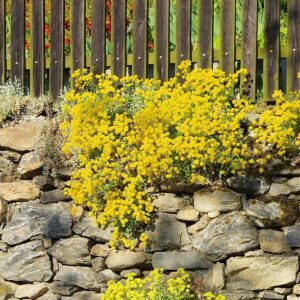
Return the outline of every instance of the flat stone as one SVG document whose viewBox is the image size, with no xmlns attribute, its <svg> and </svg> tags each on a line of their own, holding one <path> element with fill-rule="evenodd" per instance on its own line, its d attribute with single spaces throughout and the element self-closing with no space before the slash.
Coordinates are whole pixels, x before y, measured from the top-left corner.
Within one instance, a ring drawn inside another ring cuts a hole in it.
<svg viewBox="0 0 300 300">
<path fill-rule="evenodd" d="M 13 297 L 14 296 L 16 291 L 18 287 L 18 285 L 14 283 L 6 281 L 0 278 L 0 300 L 12 299 L 9 297 Z"/>
<path fill-rule="evenodd" d="M 192 242 L 193 247 L 205 255 L 211 260 L 216 261 L 226 258 L 229 255 L 242 253 L 255 248 L 258 246 L 258 232 L 250 220 L 239 212 L 232 212 L 221 216 L 211 221 L 207 227 L 194 235 Z"/>
<path fill-rule="evenodd" d="M 9 251 L 8 250 L 8 245 L 0 240 L 0 251 L 5 252 Z"/>
<path fill-rule="evenodd" d="M 17 170 L 16 165 L 9 160 L 5 158 L 0 156 L 0 182 L 11 182 L 15 180 L 17 176 Z"/>
<path fill-rule="evenodd" d="M 23 121 L 16 125 L 11 127 L 4 128 L 0 130 L 0 147 L 5 148 L 19 152 L 31 151 L 35 150 L 37 140 L 41 121 L 40 119 L 29 121 Z"/>
<path fill-rule="evenodd" d="M 30 152 L 23 155 L 19 164 L 18 171 L 20 175 L 21 179 L 31 179 L 35 176 L 40 175 L 42 172 L 43 164 L 39 157 L 39 155 L 34 151 L 35 152 Z"/>
<path fill-rule="evenodd" d="M 45 294 L 48 290 L 48 288 L 46 284 L 44 283 L 37 283 L 35 284 L 27 284 L 18 286 L 15 296 L 18 298 L 25 298 L 36 299 L 41 296 Z"/>
<path fill-rule="evenodd" d="M 48 191 L 54 189 L 55 189 L 55 183 L 53 179 L 49 176 L 38 175 L 33 178 L 33 182 L 38 185 L 41 190 L 44 191 Z"/>
<path fill-rule="evenodd" d="M 6 217 L 8 206 L 7 202 L 1 199 L 0 200 L 0 225 L 6 221 Z"/>
<path fill-rule="evenodd" d="M 225 285 L 225 264 L 217 262 L 214 266 L 213 269 L 212 282 L 215 288 L 218 289 L 222 289 Z"/>
<path fill-rule="evenodd" d="M 6 201 L 11 203 L 14 202 L 24 202 L 36 199 L 38 198 L 40 194 L 40 190 L 39 189 L 35 184 L 30 181 L 27 181 L 23 180 L 25 181 L 20 181 L 8 183 L 0 183 L 0 198 L 4 199 Z"/>
<path fill-rule="evenodd" d="M 280 231 L 271 230 L 271 229 L 266 230 L 262 229 L 259 234 L 259 239 L 260 247 L 264 252 L 275 253 L 273 254 L 278 254 L 290 251 L 291 250 L 286 241 L 284 233 Z"/>
<path fill-rule="evenodd" d="M 6 280 L 17 282 L 32 282 L 49 281 L 53 275 L 51 269 L 51 265 L 50 260 L 47 254 L 42 245 L 42 241 L 36 240 L 27 243 L 10 248 L 7 253 L 0 253 L 0 276 Z"/>
<path fill-rule="evenodd" d="M 244 255 L 246 257 L 254 257 L 263 256 L 264 254 L 264 252 L 263 251 L 259 249 L 260 250 L 255 250 L 246 252 Z"/>
<path fill-rule="evenodd" d="M 271 196 L 289 195 L 293 193 L 299 193 L 300 191 L 300 177 L 295 177 L 281 183 L 272 183 L 268 194 Z"/>
<path fill-rule="evenodd" d="M 227 260 L 226 274 L 228 279 L 226 286 L 227 289 L 233 289 L 258 290 L 269 289 L 273 287 L 285 285 L 294 283 L 296 279 L 296 274 L 299 267 L 297 256 L 290 257 L 272 256 L 268 257 L 264 256 L 265 257 L 232 257 Z"/>
<path fill-rule="evenodd" d="M 97 273 L 93 271 L 93 269 L 87 267 L 71 266 L 66 266 L 62 265 L 58 272 L 56 274 L 54 278 L 54 280 L 60 281 L 66 283 L 70 285 L 74 285 L 88 290 L 98 290 L 102 287 L 101 283 L 97 281 Z"/>
<path fill-rule="evenodd" d="M 171 252 L 158 252 L 154 253 L 152 261 L 153 268 L 162 268 L 166 270 L 176 270 L 182 268 L 190 270 L 197 269 L 207 269 L 212 267 L 212 263 L 205 258 L 197 251 L 184 252 L 176 251 Z"/>
<path fill-rule="evenodd" d="M 131 268 L 139 267 L 144 265 L 149 257 L 150 256 L 143 252 L 137 252 L 126 250 L 122 250 L 120 251 L 111 251 L 106 260 L 105 259 L 105 264 L 106 264 L 108 268 L 114 271 L 119 271 Z"/>
<path fill-rule="evenodd" d="M 141 274 L 141 270 L 140 270 L 136 268 L 132 269 L 130 269 L 121 271 L 120 274 L 124 279 L 128 274 L 134 273 L 136 277 L 140 276 Z"/>
<path fill-rule="evenodd" d="M 63 239 L 55 243 L 52 247 L 47 250 L 50 255 L 54 257 L 63 264 L 68 265 L 91 265 L 91 259 L 89 253 L 89 240 L 85 238 L 79 237 L 70 237 L 72 238 Z"/>
<path fill-rule="evenodd" d="M 288 245 L 291 247 L 300 247 L 300 225 L 293 225 L 295 226 L 290 226 L 286 227 L 283 229 L 285 237 L 286 240 Z"/>
<path fill-rule="evenodd" d="M 300 168 L 294 167 L 290 165 L 288 165 L 280 160 L 274 160 L 268 167 L 268 174 L 272 175 L 270 176 L 287 177 L 300 176 Z"/>
<path fill-rule="evenodd" d="M 211 219 L 218 218 L 216 217 L 220 216 L 220 211 L 213 211 L 208 213 L 208 217 Z"/>
<path fill-rule="evenodd" d="M 294 284 L 293 290 L 293 294 L 300 295 L 300 284 L 296 284 L 295 286 Z"/>
<path fill-rule="evenodd" d="M 106 283 L 112 280 L 115 281 L 119 280 L 121 277 L 117 274 L 111 270 L 110 269 L 106 269 L 97 273 L 97 278 L 99 282 L 107 284 Z"/>
<path fill-rule="evenodd" d="M 3 150 L 5 151 L 0 151 L 0 155 L 7 159 L 8 160 L 9 160 L 15 163 L 18 163 L 21 157 L 21 154 L 17 153 L 18 152 L 9 151 Z"/>
<path fill-rule="evenodd" d="M 297 295 L 288 295 L 287 298 L 287 300 L 300 300 L 300 296 L 299 298 Z"/>
<path fill-rule="evenodd" d="M 159 212 L 174 213 L 178 212 L 179 210 L 184 208 L 188 204 L 187 200 L 182 197 L 180 197 L 173 193 L 159 193 L 157 194 L 152 194 L 153 201 L 152 205 L 157 208 Z"/>
<path fill-rule="evenodd" d="M 94 256 L 101 257 L 107 257 L 112 250 L 108 245 L 104 244 L 95 244 L 91 249 L 90 254 Z"/>
<path fill-rule="evenodd" d="M 177 219 L 180 221 L 189 222 L 194 222 L 198 221 L 199 212 L 191 206 L 188 206 L 183 209 L 178 211 L 177 215 Z"/>
<path fill-rule="evenodd" d="M 39 300 L 57 300 L 58 298 L 52 293 L 47 293 L 42 296 L 36 299 Z"/>
<path fill-rule="evenodd" d="M 257 224 L 260 224 L 261 227 L 277 226 L 278 227 L 288 226 L 294 224 L 299 214 L 299 206 L 297 202 L 293 200 L 288 200 L 283 197 L 261 197 L 249 200 L 249 207 L 245 210 L 249 216 L 253 217 L 259 221 Z"/>
<path fill-rule="evenodd" d="M 56 190 L 54 190 L 42 192 L 40 200 L 42 201 L 40 202 L 44 204 L 51 203 L 56 203 L 58 202 L 70 200 L 70 198 L 68 195 L 67 196 L 63 190 L 54 189 Z"/>
<path fill-rule="evenodd" d="M 225 212 L 237 210 L 241 209 L 241 195 L 231 190 L 223 188 L 220 188 L 216 190 L 212 190 L 207 188 L 206 189 L 200 190 L 194 193 L 194 205 L 195 209 L 202 213 L 207 213 L 215 211 Z"/>
<path fill-rule="evenodd" d="M 231 300 L 257 300 L 256 294 L 254 292 L 242 290 L 240 291 L 233 291 L 224 290 L 220 291 L 222 295 L 226 297 L 226 299 Z"/>
<path fill-rule="evenodd" d="M 263 291 L 258 293 L 258 298 L 261 299 L 266 299 L 283 300 L 285 298 L 284 295 L 281 295 L 271 291 Z"/>
<path fill-rule="evenodd" d="M 192 225 L 188 228 L 188 232 L 192 234 L 194 234 L 199 231 L 207 227 L 211 220 L 208 216 L 207 214 L 206 214 L 202 216 L 198 222 Z"/>
<path fill-rule="evenodd" d="M 48 238 L 57 238 L 71 236 L 71 231 L 72 221 L 69 213 L 62 204 L 48 204 L 46 205 L 28 202 L 17 205 L 13 212 L 11 219 L 3 230 L 2 233 L 2 240 L 10 245 L 18 244 L 38 235 L 44 235 Z"/>
<path fill-rule="evenodd" d="M 70 297 L 62 297 L 61 300 L 93 300 L 97 300 L 101 299 L 101 293 L 97 293 L 89 291 L 82 291 L 77 293 L 76 293 Z"/>
<path fill-rule="evenodd" d="M 197 183 L 192 183 L 176 182 L 172 182 L 174 183 L 166 184 L 162 184 L 160 187 L 160 191 L 172 193 L 184 193 L 182 192 L 189 193 L 193 193 L 198 190 L 204 187 L 202 186 L 204 185 Z"/>
<path fill-rule="evenodd" d="M 186 225 L 183 223 L 176 220 L 176 216 L 169 214 L 163 213 L 159 213 L 159 216 L 155 223 L 155 230 L 152 232 L 148 232 L 149 240 L 149 248 L 153 251 L 168 250 L 179 249 L 191 243 L 187 231 Z"/>
<path fill-rule="evenodd" d="M 287 295 L 292 293 L 293 291 L 293 289 L 291 288 L 274 288 L 274 292 L 275 292 L 282 295 Z"/>
<path fill-rule="evenodd" d="M 49 289 L 52 293 L 65 296 L 69 296 L 75 294 L 73 293 L 79 290 L 79 287 L 65 282 L 55 281 L 54 281 L 49 284 Z"/>
<path fill-rule="evenodd" d="M 111 238 L 111 234 L 112 230 L 110 228 L 104 229 L 100 229 L 102 228 L 98 227 L 94 220 L 86 215 L 84 215 L 79 221 L 75 223 L 73 227 L 73 231 L 77 234 L 94 240 L 100 242 L 108 242 Z"/>
<path fill-rule="evenodd" d="M 239 176 L 234 176 L 236 177 L 230 177 L 226 182 L 227 186 L 235 191 L 240 193 L 244 193 L 249 197 L 254 197 L 262 195 L 266 193 L 270 188 L 271 184 L 268 180 L 263 177 L 240 176 Z"/>
</svg>

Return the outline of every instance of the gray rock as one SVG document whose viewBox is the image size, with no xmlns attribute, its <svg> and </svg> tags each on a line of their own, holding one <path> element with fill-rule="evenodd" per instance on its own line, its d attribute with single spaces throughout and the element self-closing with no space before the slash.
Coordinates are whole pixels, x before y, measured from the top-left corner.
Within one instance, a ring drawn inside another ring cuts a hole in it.
<svg viewBox="0 0 300 300">
<path fill-rule="evenodd" d="M 225 285 L 225 264 L 219 262 L 215 264 L 213 268 L 212 282 L 215 288 L 218 289 L 222 289 Z"/>
<path fill-rule="evenodd" d="M 8 205 L 7 202 L 1 199 L 0 200 L 0 225 L 6 221 L 6 217 Z"/>
<path fill-rule="evenodd" d="M 259 293 L 258 294 L 259 299 L 266 299 L 283 300 L 285 298 L 284 295 L 281 295 L 271 291 L 263 291 Z"/>
<path fill-rule="evenodd" d="M 99 257 L 107 257 L 112 250 L 108 245 L 104 244 L 97 244 L 93 246 L 90 252 L 91 255 Z"/>
<path fill-rule="evenodd" d="M 40 175 L 42 172 L 43 164 L 38 155 L 37 152 L 30 152 L 23 155 L 19 164 L 18 169 L 19 174 L 22 179 L 31 179 L 35 176 Z"/>
<path fill-rule="evenodd" d="M 44 204 L 51 203 L 56 203 L 58 202 L 70 200 L 70 198 L 68 195 L 67 196 L 63 190 L 59 190 L 58 189 L 54 190 L 42 192 L 40 200 L 42 201 L 40 202 Z"/>
<path fill-rule="evenodd" d="M 293 225 L 295 226 L 290 226 L 286 227 L 283 229 L 285 237 L 286 240 L 288 245 L 291 247 L 300 247 L 300 225 Z"/>
<path fill-rule="evenodd" d="M 105 269 L 105 259 L 102 257 L 97 257 L 92 260 L 92 266 L 94 271 L 97 272 L 101 271 Z"/>
<path fill-rule="evenodd" d="M 217 261 L 223 259 L 229 255 L 240 253 L 250 250 L 258 246 L 258 234 L 257 230 L 249 219 L 238 212 L 231 212 L 211 221 L 207 227 L 201 231 L 195 234 L 192 243 L 193 247 L 204 254 L 213 261 Z"/>
<path fill-rule="evenodd" d="M 89 290 L 100 290 L 102 286 L 100 282 L 98 281 L 97 280 L 97 273 L 93 271 L 93 269 L 87 267 L 71 266 L 61 266 L 61 267 L 54 277 L 54 280 L 60 281 L 65 283 L 69 285 L 73 285 Z"/>
<path fill-rule="evenodd" d="M 89 240 L 85 238 L 79 237 L 72 237 L 67 239 L 63 239 L 55 243 L 52 247 L 48 249 L 48 253 L 52 256 L 56 258 L 57 260 L 63 264 L 70 265 L 91 265 L 91 259 L 89 253 Z"/>
<path fill-rule="evenodd" d="M 194 222 L 198 221 L 199 212 L 191 206 L 188 206 L 183 209 L 178 211 L 177 215 L 177 219 L 180 221 L 189 222 Z"/>
<path fill-rule="evenodd" d="M 58 298 L 52 293 L 47 293 L 37 299 L 38 300 L 58 300 Z"/>
<path fill-rule="evenodd" d="M 65 296 L 69 296 L 74 294 L 75 292 L 79 290 L 79 287 L 69 284 L 65 282 L 55 281 L 53 281 L 53 282 L 49 284 L 49 289 L 52 293 L 61 295 Z"/>
<path fill-rule="evenodd" d="M 229 300 L 257 300 L 256 294 L 254 292 L 242 290 L 240 291 L 233 291 L 224 290 L 220 291 L 222 295 L 223 295 Z"/>
<path fill-rule="evenodd" d="M 175 195 L 177 194 L 171 193 L 160 193 L 156 194 L 152 194 L 153 201 L 152 205 L 157 208 L 159 212 L 174 213 L 178 212 L 179 210 L 184 208 L 188 204 L 187 200 L 182 197 Z"/>
<path fill-rule="evenodd" d="M 38 283 L 34 284 L 29 284 L 21 285 L 17 288 L 15 296 L 18 298 L 25 298 L 36 299 L 41 296 L 45 294 L 48 290 L 48 288 L 46 284 L 44 283 Z"/>
<path fill-rule="evenodd" d="M 49 204 L 45 205 L 34 203 L 24 203 L 18 205 L 14 211 L 11 219 L 2 232 L 2 240 L 10 245 L 18 244 L 38 235 L 44 235 L 49 238 L 57 238 L 71 236 L 71 231 L 72 221 L 69 213 L 62 204 Z"/>
<path fill-rule="evenodd" d="M 9 183 L 0 183 L 0 198 L 1 198 L 8 202 L 24 202 L 37 199 L 38 198 L 40 194 L 40 190 L 39 189 L 35 184 L 30 181 L 27 181 L 23 180 L 25 181 L 20 181 Z"/>
<path fill-rule="evenodd" d="M 232 257 L 227 260 L 226 274 L 228 279 L 226 286 L 227 289 L 231 289 L 260 290 L 294 283 L 296 279 L 296 274 L 299 267 L 297 256 L 289 257 L 274 256 L 268 257 L 261 257 Z"/>
<path fill-rule="evenodd" d="M 106 269 L 97 273 L 97 279 L 99 282 L 106 283 L 111 280 L 116 281 L 120 279 L 121 277 L 117 274 L 113 272 L 113 271 L 109 269 Z"/>
<path fill-rule="evenodd" d="M 6 280 L 18 282 L 32 282 L 49 281 L 53 275 L 51 269 L 51 265 L 50 260 L 47 254 L 42 245 L 42 241 L 36 240 L 20 245 L 10 248 L 7 253 L 0 253 L 0 276 Z"/>
<path fill-rule="evenodd" d="M 112 230 L 110 228 L 104 229 L 99 228 L 92 218 L 91 218 L 86 215 L 82 217 L 82 219 L 75 223 L 73 227 L 73 231 L 77 234 L 94 240 L 100 242 L 108 242 L 111 238 L 111 234 Z"/>
<path fill-rule="evenodd" d="M 40 176 L 36 176 L 33 178 L 33 182 L 37 184 L 42 191 L 48 191 L 54 189 L 55 189 L 55 183 L 53 179 L 49 176 L 38 175 Z"/>
<path fill-rule="evenodd" d="M 206 269 L 212 267 L 212 263 L 205 258 L 197 251 L 184 252 L 176 251 L 171 252 L 158 252 L 154 253 L 152 261 L 153 268 L 162 268 L 166 270 L 176 270 L 182 268 L 190 270 L 197 269 Z"/>
<path fill-rule="evenodd" d="M 240 194 L 228 189 L 221 188 L 213 190 L 206 188 L 207 189 L 200 190 L 194 193 L 194 205 L 195 209 L 202 213 L 209 213 L 215 211 L 226 212 L 241 209 L 241 198 Z"/>
<path fill-rule="evenodd" d="M 126 250 L 122 250 L 120 251 L 111 251 L 106 260 L 105 259 L 105 264 L 106 264 L 108 268 L 114 271 L 119 271 L 123 270 L 142 266 L 145 264 L 149 257 L 150 256 L 143 252 L 137 252 Z"/>
<path fill-rule="evenodd" d="M 259 236 L 259 240 L 260 246 L 263 251 L 271 253 L 278 254 L 290 251 L 291 250 L 288 245 L 285 239 L 284 233 L 280 231 L 270 230 L 272 229 L 266 230 L 262 230 L 260 231 Z"/>
<path fill-rule="evenodd" d="M 275 197 L 273 196 L 288 195 L 294 193 L 299 193 L 300 191 L 300 177 L 295 177 L 293 178 L 281 183 L 272 183 L 269 193 L 268 192 L 269 195 Z"/>
<path fill-rule="evenodd" d="M 61 300 L 99 300 L 101 297 L 101 295 L 102 294 L 89 291 L 83 291 L 76 293 L 70 297 L 62 297 Z"/>
<path fill-rule="evenodd" d="M 296 168 L 289 165 L 280 160 L 274 160 L 268 167 L 268 174 L 270 174 L 270 176 L 287 177 L 300 176 L 300 168 Z"/>
<path fill-rule="evenodd" d="M 282 295 L 287 295 L 292 293 L 293 291 L 293 289 L 291 288 L 275 288 L 274 291 L 275 292 Z"/>
<path fill-rule="evenodd" d="M 155 230 L 152 232 L 148 232 L 149 240 L 149 246 L 152 251 L 167 250 L 178 249 L 188 245 L 190 241 L 185 224 L 176 220 L 176 216 L 169 214 L 164 213 L 160 213 L 158 218 L 155 223 Z"/>
<path fill-rule="evenodd" d="M 280 227 L 287 226 L 294 224 L 299 214 L 299 206 L 297 202 L 293 200 L 288 200 L 282 197 L 262 197 L 258 198 L 252 199 L 249 202 L 249 206 L 246 211 L 248 215 L 253 217 L 258 220 L 261 227 L 268 226 L 276 226 Z"/>
<path fill-rule="evenodd" d="M 18 163 L 21 157 L 21 154 L 17 153 L 18 152 L 9 151 L 3 150 L 5 151 L 0 151 L 0 155 L 10 161 L 16 163 Z"/>
</svg>

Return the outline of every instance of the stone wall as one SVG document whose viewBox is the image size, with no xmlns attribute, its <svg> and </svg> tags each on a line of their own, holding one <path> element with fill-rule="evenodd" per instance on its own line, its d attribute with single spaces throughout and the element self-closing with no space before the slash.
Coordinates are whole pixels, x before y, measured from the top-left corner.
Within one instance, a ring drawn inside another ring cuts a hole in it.
<svg viewBox="0 0 300 300">
<path fill-rule="evenodd" d="M 154 232 L 150 232 L 150 249 L 146 252 L 136 252 L 125 250 L 111 251 L 108 244 L 112 232 L 97 228 L 91 219 L 81 211 L 71 213 L 72 202 L 63 193 L 64 182 L 69 177 L 68 170 L 61 170 L 56 179 L 43 175 L 43 166 L 35 150 L 37 142 L 36 135 L 40 119 L 31 119 L 13 127 L 0 129 L 0 299 L 63 299 L 98 299 L 105 288 L 108 280 L 121 278 L 131 270 L 142 276 L 148 273 L 153 267 L 160 267 L 170 272 L 182 267 L 189 270 L 195 286 L 200 290 L 214 290 L 226 295 L 229 300 L 242 299 L 300 299 L 300 277 L 298 257 L 300 253 L 300 223 L 299 219 L 300 183 L 300 168 L 287 167 L 275 161 L 269 170 L 269 178 L 231 178 L 227 183 L 227 187 L 217 187 L 213 189 L 181 186 L 165 187 L 165 192 L 155 194 L 154 204 L 158 207 L 158 215 Z"/>
</svg>

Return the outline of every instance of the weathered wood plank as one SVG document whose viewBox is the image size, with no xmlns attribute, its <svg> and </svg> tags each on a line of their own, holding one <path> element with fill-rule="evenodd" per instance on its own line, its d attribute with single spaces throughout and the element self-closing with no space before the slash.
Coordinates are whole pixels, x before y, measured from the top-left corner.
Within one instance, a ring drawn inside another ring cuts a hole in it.
<svg viewBox="0 0 300 300">
<path fill-rule="evenodd" d="M 126 49 L 126 0 L 112 0 L 112 73 L 120 77 L 125 76 L 126 60 L 126 55 L 125 57 Z"/>
<path fill-rule="evenodd" d="M 191 0 L 177 0 L 176 3 L 176 56 L 177 60 L 176 62 L 177 66 L 184 60 L 190 60 L 191 50 Z"/>
<path fill-rule="evenodd" d="M 220 25 L 221 23 L 220 32 L 220 68 L 224 70 L 227 74 L 234 73 L 235 57 L 235 0 L 221 0 L 221 20 Z"/>
<path fill-rule="evenodd" d="M 5 14 L 5 0 L 0 0 L 0 79 L 1 81 L 5 81 L 6 77 L 6 33 Z"/>
<path fill-rule="evenodd" d="M 31 35 L 31 66 L 30 83 L 30 87 L 31 95 L 35 97 L 40 97 L 44 92 L 44 63 L 45 65 L 44 56 L 44 0 L 31 0 L 31 30 L 32 28 Z"/>
<path fill-rule="evenodd" d="M 275 90 L 279 88 L 279 40 L 280 18 L 279 20 L 280 6 L 279 1 L 269 0 L 265 0 L 264 4 L 265 10 L 264 38 L 264 48 L 265 54 L 264 58 L 263 75 L 263 97 L 264 101 L 268 102 L 272 101 L 272 95 Z"/>
<path fill-rule="evenodd" d="M 50 92 L 51 99 L 57 99 L 60 93 L 63 88 L 64 74 L 64 21 L 64 1 L 58 0 L 51 0 L 51 20 L 50 31 L 51 37 L 50 60 L 50 84 L 49 88 Z"/>
<path fill-rule="evenodd" d="M 243 13 L 242 22 L 243 26 L 242 31 L 242 55 L 241 64 L 242 68 L 246 68 L 249 74 L 243 79 L 247 80 L 245 88 L 245 92 L 246 92 L 250 100 L 254 100 L 256 96 L 256 77 L 257 55 L 257 1 L 249 0 L 243 0 Z"/>
<path fill-rule="evenodd" d="M 289 0 L 288 3 L 288 46 L 287 69 L 287 92 L 294 91 L 298 91 L 300 87 L 300 83 L 297 77 L 298 72 L 300 72 L 300 0 Z"/>
<path fill-rule="evenodd" d="M 213 58 L 213 21 L 214 5 L 213 0 L 200 0 L 198 10 L 199 19 L 198 26 L 198 47 L 199 51 L 198 66 L 201 68 L 212 68 Z"/>
<path fill-rule="evenodd" d="M 91 70 L 96 74 L 100 74 L 105 72 L 105 33 L 106 35 L 105 28 L 105 0 L 92 0 L 92 20 L 91 39 L 92 39 L 91 46 Z"/>
<path fill-rule="evenodd" d="M 154 42 L 155 54 L 154 73 L 154 77 L 161 80 L 163 82 L 168 79 L 169 57 L 169 9 L 170 5 L 169 0 L 155 0 L 154 4 L 155 16 L 155 38 Z"/>
<path fill-rule="evenodd" d="M 146 78 L 147 54 L 147 0 L 134 0 L 133 26 L 133 73 L 137 75 L 138 77 L 142 78 Z"/>
<path fill-rule="evenodd" d="M 25 0 L 11 0 L 11 79 L 12 81 L 16 80 L 20 81 L 23 86 L 24 84 L 25 57 Z"/>
</svg>

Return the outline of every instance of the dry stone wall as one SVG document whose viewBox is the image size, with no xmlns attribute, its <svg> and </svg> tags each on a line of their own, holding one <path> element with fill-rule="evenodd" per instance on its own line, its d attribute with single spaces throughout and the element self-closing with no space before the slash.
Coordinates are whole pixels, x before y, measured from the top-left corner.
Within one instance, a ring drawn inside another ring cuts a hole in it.
<svg viewBox="0 0 300 300">
<path fill-rule="evenodd" d="M 300 234 L 299 204 L 300 200 L 300 168 L 286 166 L 279 162 L 274 162 L 270 167 L 267 179 L 260 177 L 238 178 L 229 178 L 226 187 L 204 188 L 180 185 L 165 187 L 165 191 L 154 194 L 154 205 L 159 209 L 154 230 L 149 233 L 150 243 L 148 251 L 111 250 L 108 243 L 112 232 L 108 229 L 102 230 L 82 211 L 71 213 L 72 202 L 63 192 L 65 182 L 68 178 L 68 172 L 58 172 L 58 179 L 43 175 L 43 165 L 36 152 L 38 126 L 43 119 L 30 119 L 12 127 L 0 129 L 0 299 L 30 299 L 51 300 L 59 299 L 90 300 L 99 299 L 109 280 L 117 280 L 123 277 L 129 272 L 134 272 L 139 276 L 144 276 L 153 268 L 163 268 L 170 272 L 182 267 L 190 272 L 194 284 L 200 291 L 210 290 L 217 291 L 227 296 L 229 300 L 264 299 L 300 299 L 300 274 L 299 270 Z"/>
</svg>

